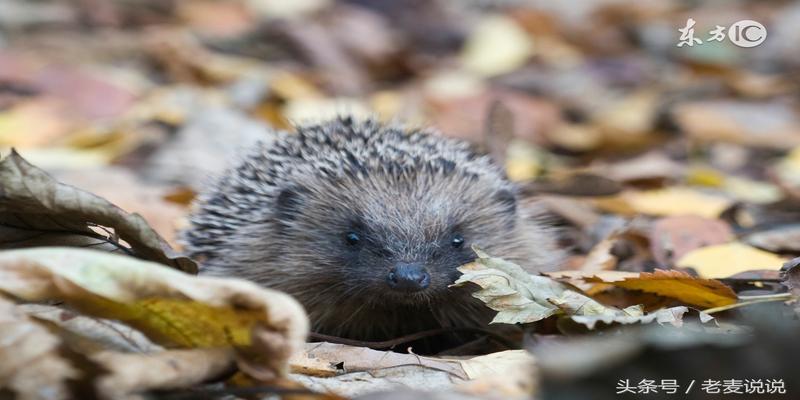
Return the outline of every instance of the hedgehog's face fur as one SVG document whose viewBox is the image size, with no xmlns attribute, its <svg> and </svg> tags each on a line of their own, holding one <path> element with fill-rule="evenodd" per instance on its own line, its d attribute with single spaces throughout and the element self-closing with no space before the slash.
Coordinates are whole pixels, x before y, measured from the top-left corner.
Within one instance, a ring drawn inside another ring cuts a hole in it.
<svg viewBox="0 0 800 400">
<path fill-rule="evenodd" d="M 278 237 L 271 237 L 288 248 L 300 246 L 314 250 L 303 256 L 303 262 L 314 266 L 314 278 L 326 281 L 331 291 L 361 299 L 366 302 L 389 303 L 427 307 L 430 300 L 447 296 L 448 288 L 459 276 L 458 267 L 473 260 L 476 256 L 469 246 L 474 244 L 488 251 L 502 252 L 510 246 L 521 246 L 515 232 L 517 217 L 516 200 L 510 187 L 502 182 L 490 182 L 477 176 L 470 178 L 459 176 L 460 171 L 454 170 L 450 172 L 399 175 L 389 179 L 385 173 L 369 174 L 364 178 L 346 178 L 332 182 L 322 176 L 319 181 L 284 189 L 276 200 L 276 218 Z"/>
<path fill-rule="evenodd" d="M 382 340 L 417 331 L 452 325 L 484 326 L 493 312 L 469 295 L 474 288 L 449 286 L 459 277 L 458 267 L 475 259 L 472 245 L 533 270 L 555 266 L 558 253 L 550 236 L 520 203 L 513 184 L 506 180 L 501 169 L 487 157 L 474 153 L 466 143 L 420 132 L 408 132 L 369 121 L 358 124 L 344 119 L 321 125 L 298 128 L 298 134 L 280 134 L 273 143 L 264 144 L 221 179 L 214 191 L 201 197 L 200 209 L 192 217 L 193 228 L 185 232 L 187 247 L 194 256 L 204 256 L 203 273 L 240 277 L 292 294 L 306 307 L 315 331 L 359 339 Z"/>
</svg>

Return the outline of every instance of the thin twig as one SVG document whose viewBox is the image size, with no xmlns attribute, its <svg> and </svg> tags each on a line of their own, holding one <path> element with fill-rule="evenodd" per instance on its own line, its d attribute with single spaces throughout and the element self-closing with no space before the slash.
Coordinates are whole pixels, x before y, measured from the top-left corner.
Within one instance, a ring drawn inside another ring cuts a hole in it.
<svg viewBox="0 0 800 400">
<path fill-rule="evenodd" d="M 446 333 L 457 332 L 465 332 L 485 335 L 505 346 L 510 349 L 517 348 L 515 344 L 505 337 L 489 330 L 485 329 L 470 327 L 449 327 L 423 331 L 408 335 L 389 340 L 376 342 L 363 341 L 316 333 L 310 333 L 309 338 L 316 340 L 320 340 L 333 343 L 349 345 L 353 346 L 366 347 L 373 349 L 388 349 L 413 341 Z"/>
<path fill-rule="evenodd" d="M 761 298 L 736 303 L 724 306 L 716 307 L 702 311 L 707 314 L 710 314 L 728 310 L 760 303 L 781 301 L 790 300 L 793 296 L 789 293 L 783 293 L 776 295 L 754 296 L 748 296 L 750 297 L 759 297 Z"/>
</svg>

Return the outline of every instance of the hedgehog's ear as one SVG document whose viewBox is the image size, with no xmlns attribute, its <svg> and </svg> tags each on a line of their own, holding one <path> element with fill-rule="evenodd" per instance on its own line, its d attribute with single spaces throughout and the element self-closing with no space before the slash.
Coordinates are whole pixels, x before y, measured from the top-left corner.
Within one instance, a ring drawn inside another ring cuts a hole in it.
<svg viewBox="0 0 800 400">
<path fill-rule="evenodd" d="M 515 214 L 517 205 L 517 198 L 514 190 L 510 189 L 502 189 L 494 194 L 494 199 L 497 203 L 502 205 L 506 209 L 509 214 Z"/>
<path fill-rule="evenodd" d="M 303 194 L 308 192 L 307 190 L 301 187 L 291 186 L 293 187 L 288 187 L 281 190 L 276 199 L 276 215 L 279 220 L 294 220 L 301 209 L 303 205 Z"/>
</svg>

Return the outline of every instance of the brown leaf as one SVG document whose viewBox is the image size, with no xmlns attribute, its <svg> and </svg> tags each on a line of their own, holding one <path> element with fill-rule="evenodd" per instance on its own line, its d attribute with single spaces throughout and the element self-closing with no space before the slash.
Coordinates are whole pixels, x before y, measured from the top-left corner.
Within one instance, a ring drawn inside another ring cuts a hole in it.
<svg viewBox="0 0 800 400">
<path fill-rule="evenodd" d="M 88 247 L 102 246 L 110 251 L 132 254 L 141 258 L 158 262 L 186 272 L 196 273 L 197 265 L 187 257 L 176 254 L 139 214 L 129 214 L 104 199 L 71 186 L 60 183 L 45 172 L 27 162 L 15 151 L 0 161 L 0 249 L 7 249 L 53 245 Z"/>
<path fill-rule="evenodd" d="M 290 366 L 293 372 L 316 376 L 333 376 L 346 373 L 375 370 L 407 365 L 417 365 L 446 372 L 460 379 L 469 379 L 468 375 L 458 361 L 418 356 L 414 354 L 405 354 L 388 351 L 382 351 L 361 347 L 323 342 L 321 343 L 306 343 L 304 351 L 294 354 L 290 360 Z"/>
<path fill-rule="evenodd" d="M 97 390 L 106 398 L 113 399 L 121 398 L 132 393 L 139 393 L 148 391 L 189 387 L 215 378 L 235 368 L 234 352 L 227 348 L 202 348 L 204 349 L 172 350 L 144 354 L 122 353 L 109 351 L 92 354 L 90 358 L 103 366 L 109 371 L 108 375 L 101 376 L 96 383 Z"/>
<path fill-rule="evenodd" d="M 725 141 L 744 144 L 752 146 L 785 149 L 800 145 L 800 119 L 790 105 L 777 102 L 711 101 L 683 103 L 675 109 L 674 114 L 679 125 L 693 138 L 704 142 Z"/>
<path fill-rule="evenodd" d="M 688 215 L 663 218 L 656 221 L 650 234 L 650 245 L 654 257 L 659 264 L 665 266 L 671 266 L 679 259 L 692 250 L 702 247 L 729 242 L 734 238 L 733 232 L 728 224 L 720 220 Z"/>
<path fill-rule="evenodd" d="M 621 239 L 622 235 L 619 231 L 618 233 L 613 233 L 596 244 L 587 255 L 584 261 L 577 270 L 589 272 L 595 272 L 613 270 L 617 265 L 618 259 L 612 252 L 614 245 Z"/>
<path fill-rule="evenodd" d="M 322 342 L 306 344 L 304 351 L 295 354 L 290 361 L 292 371 L 303 375 L 304 379 L 310 379 L 333 391 L 343 395 L 354 395 L 353 390 L 362 390 L 354 387 L 351 377 L 363 371 L 369 372 L 372 379 L 368 382 L 378 386 L 381 377 L 390 377 L 395 384 L 410 385 L 424 383 L 425 375 L 431 372 L 443 372 L 449 375 L 450 384 L 446 388 L 451 388 L 454 382 L 459 390 L 484 395 L 495 394 L 502 398 L 525 398 L 533 389 L 534 358 L 524 350 L 505 351 L 464 359 L 448 359 L 374 350 L 366 348 Z M 399 368 L 406 368 L 414 366 L 426 372 L 405 373 Z M 426 385 L 426 390 L 432 389 Z"/>
<path fill-rule="evenodd" d="M 680 178 L 686 174 L 686 166 L 670 159 L 662 153 L 653 151 L 643 155 L 606 165 L 599 165 L 592 168 L 591 170 L 599 175 L 621 182 L 640 181 L 658 179 L 664 180 Z"/>
<path fill-rule="evenodd" d="M 81 371 L 59 354 L 60 341 L 57 336 L 16 309 L 14 303 L 0 296 L 0 337 L 4 338 L 0 343 L 0 387 L 27 399 L 69 399 L 68 380 L 74 380 L 81 377 Z"/>
<path fill-rule="evenodd" d="M 489 114 L 486 120 L 486 125 L 484 134 L 483 151 L 489 154 L 496 163 L 504 166 L 508 149 L 514 134 L 514 116 L 511 110 L 501 101 L 494 101 L 489 108 Z"/>
<path fill-rule="evenodd" d="M 776 253 L 785 252 L 789 252 L 800 253 L 800 224 L 793 224 L 778 227 L 771 229 L 752 233 L 742 238 L 743 241 L 753 246 Z"/>
<path fill-rule="evenodd" d="M 555 178 L 544 178 L 522 184 L 522 191 L 523 195 L 532 195 L 540 193 L 545 193 L 569 196 L 609 196 L 617 194 L 622 191 L 622 186 L 616 181 L 598 175 L 587 173 L 577 173 L 565 177 Z"/>
</svg>

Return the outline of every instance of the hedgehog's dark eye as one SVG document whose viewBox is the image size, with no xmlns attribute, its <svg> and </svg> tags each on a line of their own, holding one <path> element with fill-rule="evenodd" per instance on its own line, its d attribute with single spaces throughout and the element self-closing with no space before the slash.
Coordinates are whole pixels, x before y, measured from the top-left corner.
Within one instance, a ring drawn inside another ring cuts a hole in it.
<svg viewBox="0 0 800 400">
<path fill-rule="evenodd" d="M 361 240 L 360 235 L 354 232 L 350 232 L 346 234 L 345 239 L 348 245 L 353 246 L 357 245 L 360 241 Z"/>
<path fill-rule="evenodd" d="M 458 234 L 456 234 L 452 237 L 451 244 L 454 248 L 460 248 L 464 245 L 465 240 L 462 235 Z"/>
</svg>

